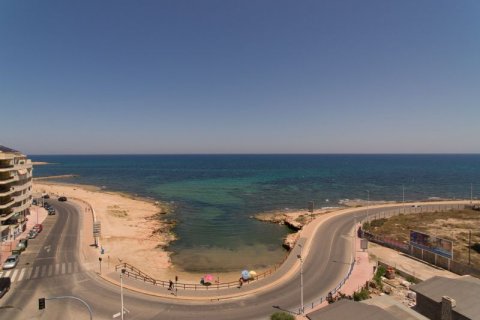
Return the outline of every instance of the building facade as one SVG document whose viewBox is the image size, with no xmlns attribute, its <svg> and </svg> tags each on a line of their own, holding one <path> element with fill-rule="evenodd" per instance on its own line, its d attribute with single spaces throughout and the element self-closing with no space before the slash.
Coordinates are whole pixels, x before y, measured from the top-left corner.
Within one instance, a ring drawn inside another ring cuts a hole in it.
<svg viewBox="0 0 480 320">
<path fill-rule="evenodd" d="M 4 242 L 15 239 L 18 234 L 25 230 L 27 217 L 32 200 L 32 161 L 18 151 L 0 145 L 0 241 Z"/>
</svg>

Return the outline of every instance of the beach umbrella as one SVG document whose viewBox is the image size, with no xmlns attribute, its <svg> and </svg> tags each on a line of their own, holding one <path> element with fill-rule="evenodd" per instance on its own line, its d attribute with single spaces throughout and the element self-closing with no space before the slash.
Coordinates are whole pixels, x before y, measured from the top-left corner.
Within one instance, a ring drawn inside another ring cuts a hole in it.
<svg viewBox="0 0 480 320">
<path fill-rule="evenodd" d="M 213 282 L 214 278 L 213 275 L 209 274 L 205 274 L 203 278 L 205 283 L 209 283 Z"/>
<path fill-rule="evenodd" d="M 241 274 L 241 275 L 244 280 L 248 280 L 250 278 L 250 274 L 248 270 L 243 270 Z"/>
<path fill-rule="evenodd" d="M 249 273 L 250 278 L 253 279 L 257 276 L 257 273 L 255 271 L 251 270 Z"/>
</svg>

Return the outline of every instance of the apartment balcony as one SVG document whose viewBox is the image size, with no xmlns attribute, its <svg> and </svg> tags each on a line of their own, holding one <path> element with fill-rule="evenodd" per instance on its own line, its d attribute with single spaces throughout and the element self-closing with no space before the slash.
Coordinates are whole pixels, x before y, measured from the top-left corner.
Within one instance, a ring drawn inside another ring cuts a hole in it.
<svg viewBox="0 0 480 320">
<path fill-rule="evenodd" d="M 4 167 L 0 166 L 0 172 L 9 172 L 16 169 L 14 167 L 12 164 L 12 166 Z"/>
<path fill-rule="evenodd" d="M 17 207 L 12 207 L 12 210 L 13 214 L 19 213 L 31 207 L 31 199 L 24 204 Z"/>
<path fill-rule="evenodd" d="M 27 189 L 32 186 L 32 185 L 31 181 L 28 182 L 23 184 L 17 185 L 13 185 L 12 187 L 14 191 L 15 192 L 19 192 Z M 1 197 L 1 193 L 0 195 Z"/>
<path fill-rule="evenodd" d="M 17 191 L 15 188 L 11 188 L 7 191 L 0 191 L 0 197 L 3 197 L 8 196 L 12 194 Z"/>
<path fill-rule="evenodd" d="M 4 222 L 11 218 L 11 217 L 17 213 L 12 210 L 1 214 L 0 215 L 0 222 Z"/>
<path fill-rule="evenodd" d="M 0 202 L 0 209 L 4 209 L 8 208 L 14 204 L 16 203 L 15 199 L 12 199 L 8 200 L 4 203 Z"/>
<path fill-rule="evenodd" d="M 19 177 L 18 176 L 15 176 L 11 177 L 5 180 L 0 179 L 0 185 L 4 185 L 17 181 L 19 181 Z"/>
</svg>

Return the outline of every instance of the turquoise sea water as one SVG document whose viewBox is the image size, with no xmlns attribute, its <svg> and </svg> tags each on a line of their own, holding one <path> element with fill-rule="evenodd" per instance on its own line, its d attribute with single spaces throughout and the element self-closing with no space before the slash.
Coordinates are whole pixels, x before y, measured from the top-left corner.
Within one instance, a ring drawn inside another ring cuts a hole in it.
<svg viewBox="0 0 480 320">
<path fill-rule="evenodd" d="M 33 156 L 33 161 L 45 161 L 53 164 L 35 167 L 34 176 L 76 174 L 80 177 L 61 181 L 104 186 L 109 190 L 127 192 L 174 203 L 175 211 L 171 217 L 179 222 L 174 231 L 180 237 L 170 247 L 174 264 L 188 271 L 232 271 L 247 267 L 257 269 L 281 261 L 285 253 L 281 246 L 282 239 L 289 231 L 286 227 L 256 221 L 250 217 L 258 212 L 301 208 L 305 208 L 308 201 L 314 200 L 316 207 L 337 206 L 340 199 L 366 199 L 368 189 L 371 200 L 388 200 L 401 201 L 404 186 L 406 200 L 423 200 L 431 197 L 452 198 L 469 198 L 472 185 L 474 198 L 480 197 L 480 155 L 144 155 Z"/>
</svg>

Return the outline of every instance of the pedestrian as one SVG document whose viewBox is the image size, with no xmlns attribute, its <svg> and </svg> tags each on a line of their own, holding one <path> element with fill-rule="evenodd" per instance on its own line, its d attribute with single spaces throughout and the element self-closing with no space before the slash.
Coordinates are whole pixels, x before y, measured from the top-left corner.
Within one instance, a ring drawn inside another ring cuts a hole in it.
<svg viewBox="0 0 480 320">
<path fill-rule="evenodd" d="M 237 288 L 241 288 L 243 284 L 243 280 L 240 276 L 239 281 L 239 287 Z"/>
<path fill-rule="evenodd" d="M 169 286 L 168 290 L 172 290 L 174 285 L 173 281 L 171 280 L 169 280 Z"/>
</svg>

